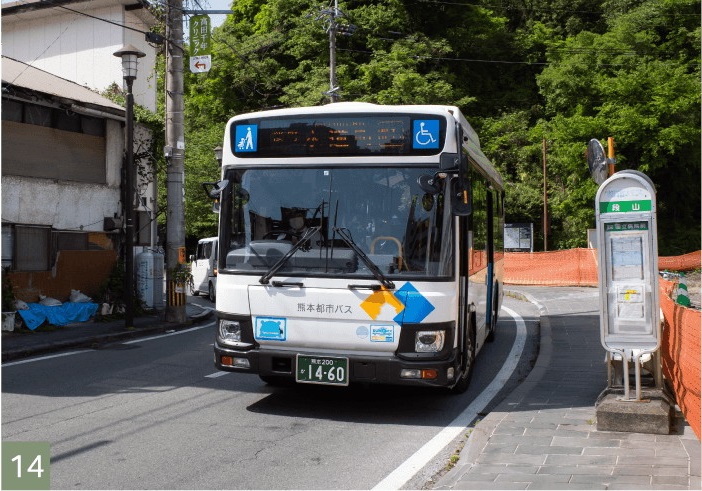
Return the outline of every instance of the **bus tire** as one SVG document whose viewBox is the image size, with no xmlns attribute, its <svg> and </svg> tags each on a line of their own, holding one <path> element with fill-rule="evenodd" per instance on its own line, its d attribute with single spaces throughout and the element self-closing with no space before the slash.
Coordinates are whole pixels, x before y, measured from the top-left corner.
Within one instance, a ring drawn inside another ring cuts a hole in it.
<svg viewBox="0 0 702 491">
<path fill-rule="evenodd" d="M 215 302 L 216 298 L 216 291 L 214 286 L 212 282 L 209 282 L 208 287 L 208 299 L 213 303 Z"/>
<path fill-rule="evenodd" d="M 466 340 L 467 344 L 465 351 L 461 357 L 465 359 L 465 367 L 461 372 L 455 385 L 451 388 L 451 392 L 455 394 L 462 394 L 468 389 L 472 376 L 475 359 L 475 315 L 474 312 L 471 316 L 471 321 L 468 327 L 469 333 Z"/>
<path fill-rule="evenodd" d="M 498 292 L 497 290 L 498 286 L 496 283 L 493 289 L 493 297 L 491 311 L 491 320 L 488 333 L 486 337 L 486 342 L 490 343 L 495 340 L 495 335 L 497 323 L 497 316 Z"/>
</svg>

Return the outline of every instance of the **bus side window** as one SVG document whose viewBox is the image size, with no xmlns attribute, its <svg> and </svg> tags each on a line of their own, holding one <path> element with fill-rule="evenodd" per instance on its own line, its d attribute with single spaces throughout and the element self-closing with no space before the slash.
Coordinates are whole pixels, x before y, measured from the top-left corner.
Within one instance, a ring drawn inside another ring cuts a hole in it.
<svg viewBox="0 0 702 491">
<path fill-rule="evenodd" d="M 470 217 L 471 227 L 473 234 L 473 241 L 470 260 L 470 274 L 487 267 L 487 255 L 488 235 L 487 231 L 488 223 L 488 204 L 487 195 L 488 191 L 486 183 L 483 177 L 475 171 L 472 171 L 471 183 L 472 185 L 472 213 Z"/>
<path fill-rule="evenodd" d="M 493 198 L 493 228 L 494 250 L 496 256 L 502 254 L 504 242 L 503 238 L 504 220 L 504 194 L 501 192 L 496 190 L 492 190 Z"/>
</svg>

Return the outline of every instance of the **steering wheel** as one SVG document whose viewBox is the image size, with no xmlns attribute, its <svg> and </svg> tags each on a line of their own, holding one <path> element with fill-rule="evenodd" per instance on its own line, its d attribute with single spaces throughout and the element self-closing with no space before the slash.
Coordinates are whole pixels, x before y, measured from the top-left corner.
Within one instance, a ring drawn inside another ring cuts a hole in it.
<svg viewBox="0 0 702 491">
<path fill-rule="evenodd" d="M 292 241 L 293 238 L 298 238 L 298 239 L 302 236 L 297 233 L 289 231 L 282 231 L 275 230 L 267 232 L 263 235 L 262 239 L 267 239 L 276 238 L 281 235 L 284 235 L 284 240 L 293 242 Z"/>
</svg>

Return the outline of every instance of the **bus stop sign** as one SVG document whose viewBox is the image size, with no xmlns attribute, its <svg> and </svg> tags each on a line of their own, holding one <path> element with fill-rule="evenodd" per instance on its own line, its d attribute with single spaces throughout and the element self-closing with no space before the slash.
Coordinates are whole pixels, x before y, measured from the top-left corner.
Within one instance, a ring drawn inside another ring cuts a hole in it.
<svg viewBox="0 0 702 491">
<path fill-rule="evenodd" d="M 611 352 L 652 352 L 658 349 L 660 336 L 657 262 L 658 258 L 655 191 L 652 181 L 639 171 L 625 170 L 615 173 L 600 185 L 596 197 L 596 217 L 599 272 L 601 340 L 604 348 Z"/>
</svg>

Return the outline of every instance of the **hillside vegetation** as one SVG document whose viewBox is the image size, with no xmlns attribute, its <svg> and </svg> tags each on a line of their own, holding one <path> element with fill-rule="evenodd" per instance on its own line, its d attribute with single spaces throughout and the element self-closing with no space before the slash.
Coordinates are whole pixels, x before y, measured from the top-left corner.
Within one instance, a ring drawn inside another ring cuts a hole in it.
<svg viewBox="0 0 702 491">
<path fill-rule="evenodd" d="M 594 199 L 597 187 L 589 174 L 584 152 L 589 139 L 614 137 L 618 169 L 638 169 L 652 178 L 657 188 L 660 254 L 673 255 L 700 249 L 700 2 L 696 0 L 340 0 L 339 7 L 347 16 L 337 21 L 356 26 L 354 34 L 337 36 L 337 73 L 341 100 L 394 104 L 447 104 L 459 106 L 479 134 L 484 151 L 502 173 L 507 184 L 506 211 L 508 222 L 533 222 L 538 233 L 536 251 L 542 248 L 543 193 L 542 142 L 546 141 L 550 249 L 586 246 L 586 229 L 594 227 Z M 199 183 L 218 179 L 219 170 L 211 149 L 220 144 L 226 119 L 238 113 L 271 108 L 329 103 L 329 47 L 322 4 L 311 7 L 307 0 L 237 0 L 231 7 L 236 13 L 213 32 L 213 68 L 209 73 L 186 76 L 186 219 L 188 236 L 202 237 L 214 234 L 216 219 Z"/>
</svg>

